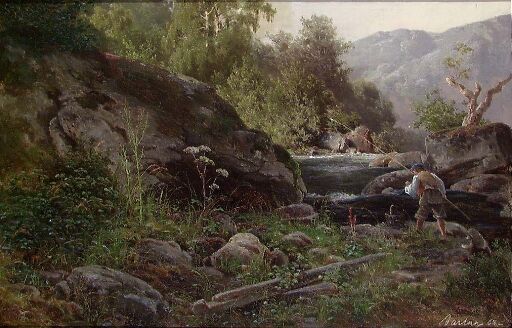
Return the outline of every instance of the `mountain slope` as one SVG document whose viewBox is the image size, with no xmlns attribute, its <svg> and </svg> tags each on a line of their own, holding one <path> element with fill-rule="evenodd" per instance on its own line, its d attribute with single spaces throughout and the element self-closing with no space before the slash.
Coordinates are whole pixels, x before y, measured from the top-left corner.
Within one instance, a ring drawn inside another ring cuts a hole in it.
<svg viewBox="0 0 512 328">
<path fill-rule="evenodd" d="M 472 69 L 472 77 L 466 84 L 471 87 L 474 81 L 480 81 L 484 91 L 506 76 L 511 67 L 511 15 L 504 15 L 488 20 L 450 29 L 438 34 L 412 30 L 401 29 L 389 32 L 379 32 L 354 42 L 354 48 L 346 59 L 349 65 L 353 69 L 352 78 L 357 79 L 362 78 L 375 82 L 385 95 L 393 101 L 398 118 L 398 124 L 404 126 L 409 125 L 415 118 L 410 109 L 413 101 L 422 99 L 427 92 L 438 87 L 445 97 L 461 102 L 463 97 L 445 83 L 446 71 L 442 60 L 451 54 L 456 42 L 465 42 L 474 49 L 470 62 Z M 486 118 L 493 121 L 502 121 L 512 125 L 512 109 L 510 105 L 512 98 L 512 85 L 508 85 L 500 95 L 496 96 Z"/>
</svg>

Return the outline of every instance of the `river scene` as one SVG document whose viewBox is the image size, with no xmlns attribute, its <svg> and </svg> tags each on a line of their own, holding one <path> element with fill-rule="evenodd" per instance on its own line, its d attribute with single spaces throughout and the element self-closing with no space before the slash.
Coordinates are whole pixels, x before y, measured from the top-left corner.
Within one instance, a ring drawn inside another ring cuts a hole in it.
<svg viewBox="0 0 512 328">
<path fill-rule="evenodd" d="M 337 1 L 95 1 L 3 1 L 0 5 L 0 326 L 281 327 L 318 328 L 341 327 L 507 327 L 512 325 L 512 66 L 510 1 Z"/>
</svg>

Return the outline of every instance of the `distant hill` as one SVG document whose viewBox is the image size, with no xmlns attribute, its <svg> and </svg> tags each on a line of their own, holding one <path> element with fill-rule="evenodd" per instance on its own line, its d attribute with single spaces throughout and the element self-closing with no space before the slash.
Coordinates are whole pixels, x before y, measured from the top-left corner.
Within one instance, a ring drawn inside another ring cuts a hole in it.
<svg viewBox="0 0 512 328">
<path fill-rule="evenodd" d="M 401 29 L 389 32 L 379 32 L 354 42 L 354 48 L 346 59 L 352 70 L 352 79 L 364 78 L 376 83 L 385 95 L 393 101 L 400 126 L 408 126 L 414 119 L 414 114 L 410 111 L 412 101 L 423 98 L 426 92 L 438 87 L 444 96 L 460 103 L 463 99 L 459 93 L 445 83 L 446 71 L 442 60 L 451 53 L 456 42 L 465 42 L 474 49 L 471 59 L 472 75 L 468 85 L 473 87 L 473 81 L 480 81 L 484 91 L 499 80 L 507 75 L 512 68 L 511 55 L 511 15 L 504 15 L 495 18 L 450 29 L 442 33 L 429 33 L 424 31 Z M 500 95 L 496 96 L 486 118 L 493 121 L 501 121 L 512 125 L 512 83 L 510 83 Z"/>
</svg>

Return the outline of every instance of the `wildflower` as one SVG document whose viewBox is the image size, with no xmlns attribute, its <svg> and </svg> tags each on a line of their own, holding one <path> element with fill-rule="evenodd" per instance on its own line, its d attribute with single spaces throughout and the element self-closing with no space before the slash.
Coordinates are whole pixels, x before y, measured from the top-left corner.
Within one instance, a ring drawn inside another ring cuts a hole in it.
<svg viewBox="0 0 512 328">
<path fill-rule="evenodd" d="M 207 165 L 211 165 L 211 166 L 215 165 L 215 162 L 209 158 L 205 156 L 200 156 L 198 160 L 204 164 Z"/>
<path fill-rule="evenodd" d="M 200 153 L 201 152 L 211 152 L 211 148 L 205 145 L 199 145 L 201 146 L 197 147 Z"/>
<path fill-rule="evenodd" d="M 190 146 L 186 148 L 182 151 L 188 154 L 196 154 L 200 152 L 198 151 L 200 151 L 198 147 Z"/>
<path fill-rule="evenodd" d="M 218 169 L 216 169 L 216 173 L 225 178 L 227 178 L 229 175 L 228 171 L 224 169 L 220 168 Z"/>
<path fill-rule="evenodd" d="M 212 184 L 208 187 L 212 190 L 216 190 L 220 188 L 219 185 L 218 185 L 214 183 Z"/>
</svg>

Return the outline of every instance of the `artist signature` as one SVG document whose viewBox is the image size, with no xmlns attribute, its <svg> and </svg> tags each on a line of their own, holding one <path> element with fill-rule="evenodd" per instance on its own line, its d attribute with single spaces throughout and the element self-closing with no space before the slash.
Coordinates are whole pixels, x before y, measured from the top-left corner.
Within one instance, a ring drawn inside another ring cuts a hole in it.
<svg viewBox="0 0 512 328">
<path fill-rule="evenodd" d="M 455 318 L 450 314 L 449 314 L 439 322 L 439 326 L 448 327 L 503 327 L 506 325 L 494 319 L 490 319 L 486 321 L 481 321 L 474 319 L 466 317 L 460 318 Z"/>
</svg>

